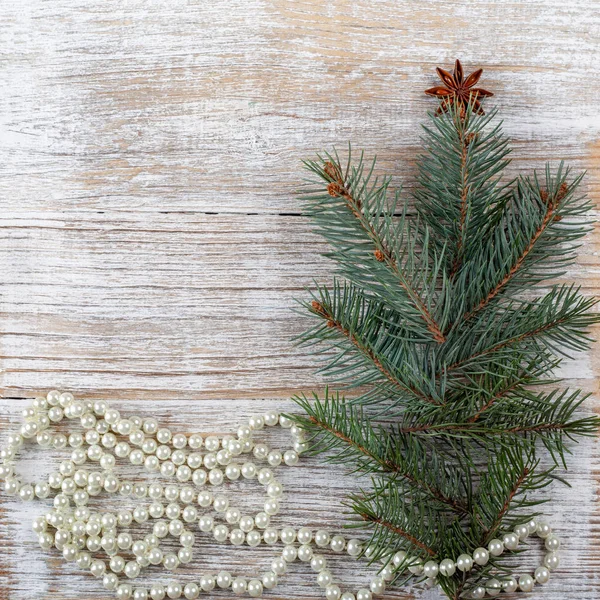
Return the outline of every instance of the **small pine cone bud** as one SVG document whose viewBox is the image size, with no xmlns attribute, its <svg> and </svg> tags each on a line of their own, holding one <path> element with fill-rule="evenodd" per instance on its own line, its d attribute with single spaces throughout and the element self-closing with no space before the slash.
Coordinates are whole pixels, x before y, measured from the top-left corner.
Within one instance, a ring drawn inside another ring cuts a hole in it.
<svg viewBox="0 0 600 600">
<path fill-rule="evenodd" d="M 545 203 L 547 203 L 548 199 L 548 194 L 547 190 L 540 190 L 540 196 L 541 200 Z"/>
<path fill-rule="evenodd" d="M 568 187 L 567 185 L 564 181 L 560 186 L 557 194 L 556 201 L 558 202 L 562 200 L 566 196 L 568 192 Z"/>
<path fill-rule="evenodd" d="M 335 324 L 333 320 L 329 319 L 327 322 L 327 327 L 332 328 L 336 327 L 335 326 Z"/>
<path fill-rule="evenodd" d="M 329 195 L 334 197 L 338 197 L 342 194 L 343 190 L 343 189 L 338 182 L 332 182 L 328 184 L 327 189 Z"/>
<path fill-rule="evenodd" d="M 375 250 L 374 254 L 377 261 L 382 262 L 384 261 L 385 257 L 382 251 L 378 249 L 376 250 Z"/>
<path fill-rule="evenodd" d="M 326 314 L 323 305 L 319 302 L 315 300 L 311 301 L 311 305 L 314 311 L 318 314 L 323 316 Z"/>
<path fill-rule="evenodd" d="M 477 139 L 478 135 L 477 133 L 470 133 L 465 136 L 465 144 L 466 146 L 470 145 L 473 141 Z"/>
<path fill-rule="evenodd" d="M 327 161 L 324 166 L 324 173 L 331 179 L 339 182 L 341 179 L 338 167 L 331 162 Z"/>
</svg>

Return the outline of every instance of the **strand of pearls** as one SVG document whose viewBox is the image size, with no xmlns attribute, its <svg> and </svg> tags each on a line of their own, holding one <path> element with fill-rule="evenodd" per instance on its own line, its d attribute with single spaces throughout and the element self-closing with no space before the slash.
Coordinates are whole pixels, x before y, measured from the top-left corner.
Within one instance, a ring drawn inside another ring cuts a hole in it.
<svg viewBox="0 0 600 600">
<path fill-rule="evenodd" d="M 352 558 L 372 557 L 375 550 L 358 539 L 308 529 L 272 528 L 270 518 L 278 514 L 284 490 L 271 469 L 281 465 L 296 466 L 306 446 L 303 431 L 282 415 L 272 411 L 250 419 L 248 425 L 239 428 L 236 436 L 210 436 L 175 434 L 152 418 L 123 417 L 105 401 L 78 401 L 69 393 L 50 392 L 22 412 L 24 421 L 18 432 L 8 435 L 8 445 L 0 451 L 0 473 L 6 493 L 28 501 L 53 497 L 53 507 L 32 522 L 41 547 L 48 550 L 55 546 L 67 559 L 101 579 L 105 589 L 115 592 L 117 600 L 194 599 L 217 588 L 231 589 L 234 594 L 256 597 L 273 588 L 295 559 L 309 563 L 327 600 L 369 600 L 383 593 L 388 583 L 407 570 L 413 575 L 425 578 L 427 586 L 436 584 L 439 577 L 452 577 L 457 570 L 465 573 L 508 550 L 514 551 L 532 533 L 543 539 L 547 553 L 534 574 L 491 579 L 469 591 L 472 598 L 496 597 L 500 592 L 531 591 L 536 583 L 544 584 L 558 564 L 559 541 L 545 522 L 535 520 L 521 525 L 471 554 L 461 554 L 458 558 L 424 562 L 401 551 L 390 551 L 382 557 L 383 566 L 367 586 L 354 593 L 342 591 L 334 581 L 322 551 L 347 552 Z M 237 577 L 226 571 L 202 575 L 197 582 L 184 584 L 177 580 L 147 588 L 131 584 L 148 565 L 160 565 L 172 572 L 192 561 L 196 527 L 201 533 L 212 536 L 217 542 L 251 546 L 283 544 L 281 554 L 272 561 L 270 570 L 256 578 Z M 15 459 L 25 440 L 34 440 L 43 448 L 71 448 L 71 454 L 45 482 L 22 484 L 15 472 Z M 226 481 L 255 479 L 267 492 L 262 512 L 245 516 L 225 495 L 210 491 L 208 485 L 218 489 Z M 177 482 L 166 485 L 136 483 L 118 478 L 116 470 L 117 457 Z M 91 499 L 105 492 L 141 500 L 135 510 L 93 511 L 88 506 Z M 253 439 L 257 430 L 278 425 L 290 431 L 293 447 L 281 452 Z M 50 429 L 65 418 L 79 421 L 84 432 L 65 434 Z M 137 539 L 123 529 L 155 519 L 151 533 Z M 177 552 L 161 550 L 161 542 L 169 537 L 177 539 L 181 547 Z M 255 462 L 242 458 L 247 454 L 268 465 L 260 468 Z"/>
</svg>

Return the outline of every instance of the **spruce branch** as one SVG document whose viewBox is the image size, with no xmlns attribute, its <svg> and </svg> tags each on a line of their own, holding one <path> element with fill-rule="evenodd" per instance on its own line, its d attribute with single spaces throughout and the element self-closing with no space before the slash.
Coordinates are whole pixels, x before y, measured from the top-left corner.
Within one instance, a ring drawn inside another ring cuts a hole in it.
<svg viewBox="0 0 600 600">
<path fill-rule="evenodd" d="M 306 167 L 327 184 L 325 191 L 307 191 L 307 209 L 322 233 L 333 245 L 331 257 L 339 263 L 342 273 L 350 280 L 385 297 L 392 306 L 404 311 L 408 326 L 426 340 L 433 339 L 439 343 L 444 342 L 443 327 L 432 312 L 433 296 L 438 296 L 437 285 L 441 272 L 441 257 L 428 251 L 428 232 L 421 235 L 419 224 L 408 222 L 404 212 L 398 224 L 394 219 L 399 200 L 398 193 L 390 203 L 388 196 L 390 179 L 373 177 L 375 160 L 367 170 L 362 154 L 356 166 L 352 165 L 350 151 L 345 171 L 341 166 L 338 154 L 329 154 L 314 161 L 305 161 Z M 421 238 L 422 249 L 416 247 L 416 238 Z M 395 288 L 395 293 L 387 292 Z"/>
<path fill-rule="evenodd" d="M 419 492 L 421 498 L 441 504 L 446 509 L 463 515 L 470 513 L 466 502 L 460 498 L 462 482 L 445 462 L 444 456 L 433 447 L 428 447 L 412 436 L 400 435 L 397 429 L 386 430 L 382 425 L 373 426 L 361 407 L 347 404 L 339 394 L 329 395 L 327 391 L 322 401 L 316 394 L 311 400 L 302 395 L 293 399 L 305 410 L 307 417 L 293 417 L 310 435 L 310 451 L 314 453 L 328 452 L 327 460 L 343 464 L 353 459 L 356 469 L 366 473 L 392 475 L 396 483 L 403 478 L 415 492 Z M 434 464 L 436 469 L 427 469 Z"/>
<path fill-rule="evenodd" d="M 350 381 L 353 388 L 369 384 L 391 386 L 395 391 L 395 396 L 437 406 L 441 402 L 437 391 L 435 373 L 422 371 L 420 364 L 422 358 L 415 353 L 413 344 L 406 339 L 408 335 L 403 321 L 396 312 L 377 299 L 364 296 L 354 285 L 334 283 L 331 293 L 327 288 L 318 288 L 318 294 L 310 304 L 309 310 L 322 319 L 320 327 L 311 329 L 298 339 L 300 343 L 309 344 L 319 340 L 341 350 L 331 362 L 325 365 L 324 369 L 340 381 Z"/>
<path fill-rule="evenodd" d="M 331 245 L 330 253 L 340 276 L 330 286 L 320 285 L 305 307 L 316 322 L 298 341 L 315 348 L 323 361 L 322 371 L 349 393 L 347 398 L 327 392 L 324 398 L 295 398 L 305 413 L 296 421 L 308 432 L 310 449 L 371 479 L 370 486 L 348 500 L 358 525 L 371 531 L 370 556 L 386 559 L 399 548 L 420 559 L 456 558 L 536 515 L 542 490 L 560 478 L 555 470 L 565 467 L 571 444 L 598 432 L 600 418 L 579 413 L 587 395 L 579 390 L 561 390 L 553 374 L 563 358 L 590 348 L 590 327 L 600 321 L 595 302 L 573 285 L 551 283 L 572 264 L 580 240 L 589 230 L 589 201 L 579 190 L 582 175 L 574 176 L 563 166 L 511 180 L 505 176 L 510 148 L 494 109 L 486 116 L 473 96 L 448 101 L 449 88 L 431 89 L 443 99 L 443 110 L 429 116 L 412 204 L 391 191 L 390 177 L 376 178 L 374 161 L 367 167 L 362 154 L 354 167 L 349 154 L 345 167 L 335 151 L 305 163 L 314 178 L 305 194 L 308 214 Z M 506 572 L 511 555 L 502 555 L 466 574 L 440 579 L 440 586 L 449 598 L 463 598 L 477 583 Z M 442 73 L 451 89 L 467 89 L 459 70 L 453 75 Z M 550 281 L 549 289 L 538 293 L 535 285 Z M 474 85 L 481 72 L 474 73 L 468 85 Z M 539 462 L 547 452 L 552 462 Z"/>
</svg>

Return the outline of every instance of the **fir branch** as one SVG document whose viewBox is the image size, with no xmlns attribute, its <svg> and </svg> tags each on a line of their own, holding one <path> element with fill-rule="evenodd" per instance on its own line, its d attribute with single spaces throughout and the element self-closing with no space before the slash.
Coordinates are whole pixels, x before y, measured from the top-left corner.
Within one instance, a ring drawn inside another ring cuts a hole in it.
<svg viewBox="0 0 600 600">
<path fill-rule="evenodd" d="M 492 319 L 486 316 L 474 327 L 465 331 L 450 351 L 454 350 L 456 357 L 444 370 L 448 372 L 466 368 L 474 369 L 483 361 L 495 361 L 494 355 L 503 354 L 517 350 L 538 352 L 546 348 L 556 353 L 566 355 L 566 349 L 585 350 L 591 341 L 586 332 L 590 325 L 599 321 L 600 316 L 590 314 L 590 310 L 597 302 L 594 298 L 583 298 L 575 286 L 556 286 L 543 298 L 527 303 L 512 304 L 511 309 Z"/>
<path fill-rule="evenodd" d="M 589 327 L 600 320 L 592 311 L 596 300 L 584 297 L 576 286 L 555 285 L 544 294 L 535 294 L 535 284 L 560 276 L 575 257 L 576 244 L 590 228 L 585 219 L 591 203 L 577 191 L 582 176 L 572 177 L 562 164 L 553 172 L 548 165 L 542 182 L 537 174 L 503 183 L 509 148 L 492 111 L 484 116 L 451 104 L 438 119 L 432 115 L 425 131 L 425 154 L 419 158 L 419 180 L 414 196 L 417 217 L 409 216 L 406 204 L 398 212 L 399 195 L 388 199 L 389 177 L 378 180 L 360 157 L 357 165 L 343 168 L 336 153 L 305 163 L 319 184 L 307 192 L 308 212 L 331 245 L 331 254 L 347 283 L 334 282 L 331 291 L 322 285 L 307 308 L 319 320 L 300 340 L 326 353 L 322 371 L 359 395 L 345 402 L 327 392 L 324 400 L 296 398 L 306 415 L 296 420 L 309 434 L 310 451 L 326 453 L 327 459 L 372 476 L 371 488 L 349 499 L 361 526 L 369 527 L 374 555 L 389 561 L 390 551 L 405 549 L 414 557 L 453 557 L 487 543 L 491 537 L 533 516 L 532 508 L 545 500 L 532 495 L 558 478 L 553 469 L 565 465 L 570 443 L 597 432 L 600 418 L 577 415 L 586 394 L 557 388 L 552 373 L 563 356 L 589 348 Z M 472 572 L 439 581 L 448 597 L 458 599 L 473 585 L 502 571 L 507 557 L 499 557 Z M 547 469 L 539 467 L 542 448 L 549 453 L 555 464 Z"/>
<path fill-rule="evenodd" d="M 440 526 L 439 516 L 423 503 L 409 503 L 400 495 L 399 488 L 392 482 L 372 479 L 372 492 L 350 496 L 350 505 L 355 513 L 372 532 L 369 546 L 375 549 L 370 559 L 374 561 L 388 555 L 390 548 L 404 548 L 409 549 L 418 556 L 436 557 L 435 546 L 440 535 L 443 535 L 444 528 Z"/>
<path fill-rule="evenodd" d="M 428 553 L 432 557 L 436 555 L 436 552 L 431 548 L 421 542 L 417 538 L 395 525 L 374 514 L 364 511 L 366 512 L 359 512 L 360 517 L 366 522 L 388 530 L 395 535 L 405 539 L 413 546 Z"/>
<path fill-rule="evenodd" d="M 387 197 L 390 181 L 387 177 L 381 181 L 373 177 L 375 160 L 366 173 L 362 154 L 356 166 L 351 166 L 349 152 L 348 165 L 344 171 L 336 154 L 327 156 L 316 161 L 304 161 L 307 168 L 326 184 L 326 188 L 307 190 L 306 195 L 308 213 L 316 220 L 324 236 L 335 245 L 331 255 L 340 265 L 342 271 L 349 279 L 382 295 L 398 308 L 405 311 L 416 333 L 421 330 L 418 320 L 427 327 L 428 337 L 441 344 L 444 340 L 443 327 L 432 313 L 430 299 L 423 301 L 423 291 L 428 297 L 434 294 L 441 265 L 440 258 L 433 257 L 433 267 L 429 264 L 430 258 L 428 248 L 424 246 L 419 254 L 410 238 L 420 234 L 418 226 L 410 225 L 404 215 L 398 224 L 393 222 L 398 199 L 398 195 L 390 204 Z M 413 252 L 407 253 L 402 242 L 412 245 Z M 388 293 L 394 287 L 403 295 Z M 360 258 L 360 269 L 353 255 Z M 341 244 L 344 248 L 334 249 Z"/>
<path fill-rule="evenodd" d="M 424 126 L 425 135 L 424 140 L 426 152 L 419 160 L 419 186 L 415 193 L 415 203 L 420 216 L 436 234 L 436 244 L 438 248 L 446 247 L 447 267 L 450 279 L 454 279 L 464 259 L 469 258 L 479 245 L 479 236 L 486 226 L 489 218 L 489 206 L 500 201 L 506 192 L 506 185 L 500 183 L 500 173 L 507 164 L 508 140 L 501 134 L 498 125 L 490 131 L 485 131 L 486 125 L 495 118 L 495 110 L 486 116 L 479 116 L 469 109 L 461 115 L 452 110 L 436 119 L 428 126 Z"/>
<path fill-rule="evenodd" d="M 567 184 L 563 180 L 554 198 L 548 198 L 548 191 L 540 191 L 540 199 L 545 203 L 546 207 L 541 222 L 531 236 L 529 241 L 521 251 L 515 258 L 513 264 L 502 278 L 475 307 L 462 317 L 463 320 L 468 320 L 487 305 L 506 287 L 519 271 L 535 247 L 537 242 L 557 216 L 557 211 L 561 202 L 566 196 L 569 190 Z"/>
<path fill-rule="evenodd" d="M 431 500 L 436 501 L 459 514 L 469 514 L 469 506 L 458 498 L 459 493 L 456 478 L 452 476 L 450 467 L 445 466 L 443 457 L 434 449 L 428 449 L 419 442 L 409 437 L 400 435 L 396 428 L 388 432 L 381 426 L 374 428 L 365 416 L 362 408 L 349 405 L 337 394 L 331 396 L 326 392 L 323 401 L 315 394 L 311 403 L 305 396 L 294 397 L 294 401 L 306 411 L 307 417 L 292 417 L 313 436 L 309 443 L 312 452 L 335 451 L 327 460 L 338 462 L 345 462 L 351 457 L 356 461 L 357 469 L 369 473 L 386 473 L 405 479 L 411 487 L 424 493 Z M 428 472 L 424 467 L 435 463 L 437 468 L 435 473 Z"/>
<path fill-rule="evenodd" d="M 439 401 L 424 393 L 415 386 L 408 383 L 398 376 L 385 366 L 383 357 L 379 357 L 373 348 L 370 347 L 366 342 L 361 340 L 357 334 L 349 329 L 336 317 L 335 313 L 329 305 L 317 300 L 312 300 L 311 307 L 313 312 L 326 320 L 327 327 L 336 330 L 356 348 L 361 353 L 371 361 L 374 366 L 378 369 L 385 379 L 395 386 L 406 392 L 411 394 L 425 402 L 433 404 L 439 404 Z"/>
</svg>

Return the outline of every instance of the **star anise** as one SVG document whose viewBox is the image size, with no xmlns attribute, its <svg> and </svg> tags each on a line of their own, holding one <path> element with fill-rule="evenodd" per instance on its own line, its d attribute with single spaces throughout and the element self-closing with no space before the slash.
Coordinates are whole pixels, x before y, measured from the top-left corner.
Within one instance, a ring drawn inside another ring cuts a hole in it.
<svg viewBox="0 0 600 600">
<path fill-rule="evenodd" d="M 456 59 L 453 75 L 441 68 L 436 68 L 437 74 L 446 86 L 438 86 L 425 90 L 426 94 L 440 98 L 442 101 L 435 114 L 440 114 L 448 110 L 453 104 L 457 104 L 460 108 L 460 113 L 463 117 L 470 102 L 472 104 L 472 110 L 478 114 L 485 114 L 478 99 L 485 97 L 493 96 L 492 93 L 482 88 L 477 88 L 473 87 L 479 80 L 483 71 L 482 69 L 478 69 L 464 79 L 463 69 L 460 60 Z"/>
</svg>

